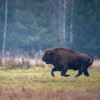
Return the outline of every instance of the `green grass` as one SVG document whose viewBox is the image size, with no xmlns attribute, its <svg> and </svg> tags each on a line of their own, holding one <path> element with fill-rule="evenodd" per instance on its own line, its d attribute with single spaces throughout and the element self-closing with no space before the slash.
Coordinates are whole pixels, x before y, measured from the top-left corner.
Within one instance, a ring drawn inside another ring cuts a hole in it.
<svg viewBox="0 0 100 100">
<path fill-rule="evenodd" d="M 84 77 L 86 76 L 82 75 L 79 77 L 78 78 L 74 77 L 77 73 L 77 71 L 68 71 L 68 74 L 70 74 L 70 77 L 62 77 L 60 74 L 60 72 L 55 72 L 55 77 L 52 77 L 50 73 L 51 73 L 51 68 L 49 67 L 44 68 L 38 67 L 33 67 L 29 69 L 11 69 L 13 70 L 6 69 L 2 67 L 0 69 L 0 87 L 19 87 L 32 88 L 30 87 L 37 89 L 42 89 L 46 88 L 44 89 L 55 90 L 62 90 L 60 89 L 69 90 L 79 90 L 96 89 L 100 89 L 100 70 L 95 71 L 93 70 L 89 70 L 90 76 L 88 77 Z"/>
</svg>

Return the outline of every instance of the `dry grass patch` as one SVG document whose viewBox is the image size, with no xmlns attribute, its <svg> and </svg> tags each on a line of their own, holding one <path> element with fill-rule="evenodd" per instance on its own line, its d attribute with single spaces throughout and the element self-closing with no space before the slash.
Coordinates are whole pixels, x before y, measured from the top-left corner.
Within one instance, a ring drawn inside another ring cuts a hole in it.
<svg viewBox="0 0 100 100">
<path fill-rule="evenodd" d="M 48 65 L 44 63 L 41 59 L 33 58 L 35 59 L 25 58 L 13 58 L 15 59 L 11 58 L 0 58 L 0 66 L 1 66 L 5 67 L 9 69 L 18 68 L 24 68 L 28 69 L 33 66 L 36 67 L 44 67 L 42 68 L 47 67 L 52 65 Z"/>
<path fill-rule="evenodd" d="M 98 59 L 96 60 L 95 60 L 90 68 L 91 69 L 96 70 L 100 70 L 100 60 Z"/>
<path fill-rule="evenodd" d="M 7 87 L 2 87 L 4 88 L 0 88 L 0 100 L 100 100 L 100 90 L 88 90 L 82 91 L 66 90 L 60 90 L 54 91 L 42 89 L 42 90 L 30 88 L 25 88 L 23 87 L 19 88 L 9 87 L 11 88 Z"/>
</svg>

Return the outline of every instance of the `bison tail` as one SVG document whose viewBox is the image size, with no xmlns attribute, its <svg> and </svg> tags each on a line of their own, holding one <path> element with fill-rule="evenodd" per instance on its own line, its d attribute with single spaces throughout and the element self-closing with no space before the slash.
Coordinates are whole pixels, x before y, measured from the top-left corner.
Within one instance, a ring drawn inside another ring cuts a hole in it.
<svg viewBox="0 0 100 100">
<path fill-rule="evenodd" d="M 89 66 L 91 66 L 94 60 L 93 56 L 89 55 L 91 58 Z"/>
</svg>

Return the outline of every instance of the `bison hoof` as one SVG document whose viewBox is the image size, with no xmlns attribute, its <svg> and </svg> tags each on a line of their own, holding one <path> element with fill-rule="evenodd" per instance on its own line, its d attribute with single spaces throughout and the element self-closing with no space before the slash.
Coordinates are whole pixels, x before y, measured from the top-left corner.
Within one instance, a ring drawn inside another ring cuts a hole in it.
<svg viewBox="0 0 100 100">
<path fill-rule="evenodd" d="M 71 76 L 68 74 L 66 75 L 63 76 L 66 77 Z"/>
<path fill-rule="evenodd" d="M 79 77 L 81 75 L 77 75 L 74 77 Z"/>
<path fill-rule="evenodd" d="M 66 77 L 67 77 L 71 75 L 67 74 L 65 75 L 60 75 Z"/>
<path fill-rule="evenodd" d="M 78 77 L 78 75 L 74 76 L 77 77 Z"/>
<path fill-rule="evenodd" d="M 85 76 L 89 77 L 89 74 L 86 75 L 85 73 Z"/>
<path fill-rule="evenodd" d="M 54 74 L 50 74 L 54 77 L 56 76 Z"/>
</svg>

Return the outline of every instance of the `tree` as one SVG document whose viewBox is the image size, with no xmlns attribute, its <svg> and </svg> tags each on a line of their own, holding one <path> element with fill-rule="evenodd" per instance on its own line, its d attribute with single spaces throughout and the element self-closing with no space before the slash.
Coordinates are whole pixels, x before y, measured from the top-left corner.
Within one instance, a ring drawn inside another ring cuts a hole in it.
<svg viewBox="0 0 100 100">
<path fill-rule="evenodd" d="M 100 5 L 99 0 L 81 0 L 83 1 L 78 0 L 75 5 L 74 12 L 74 25 L 73 23 L 74 27 L 73 25 L 74 29 L 74 43 L 73 48 L 77 50 L 77 51 L 81 51 L 86 53 L 95 55 L 96 56 L 100 55 L 100 45 L 99 47 L 100 43 L 100 28 L 98 27 L 100 24 L 100 15 L 99 13 L 100 9 Z"/>
<path fill-rule="evenodd" d="M 72 43 L 73 39 L 73 30 L 72 32 L 73 26 L 72 28 L 73 20 L 73 12 L 74 4 L 74 0 L 51 0 L 52 5 L 54 9 L 54 14 L 55 28 L 58 30 L 56 30 L 59 35 L 59 39 L 58 37 L 59 42 L 59 46 L 66 47 L 67 46 L 68 48 L 68 45 L 66 45 L 66 42 Z"/>
<path fill-rule="evenodd" d="M 5 3 L 5 18 L 4 31 L 3 44 L 2 52 L 4 55 L 5 50 L 5 46 L 6 36 L 7 24 L 7 17 L 8 7 L 7 9 L 8 4 L 8 0 L 6 0 Z"/>
</svg>

